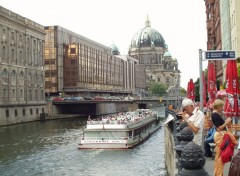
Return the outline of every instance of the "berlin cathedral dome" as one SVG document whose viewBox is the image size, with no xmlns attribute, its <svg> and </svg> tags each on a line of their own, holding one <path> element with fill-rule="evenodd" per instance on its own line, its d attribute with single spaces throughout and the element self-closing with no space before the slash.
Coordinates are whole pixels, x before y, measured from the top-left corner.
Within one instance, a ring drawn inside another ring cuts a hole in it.
<svg viewBox="0 0 240 176">
<path fill-rule="evenodd" d="M 139 30 L 133 37 L 128 52 L 130 57 L 132 57 L 138 60 L 138 64 L 144 66 L 146 73 L 146 84 L 147 88 L 151 86 L 152 83 L 160 83 L 164 84 L 168 87 L 172 86 L 179 87 L 180 85 L 180 71 L 178 68 L 178 63 L 177 59 L 173 58 L 171 54 L 168 50 L 168 47 L 162 35 L 156 30 L 151 27 L 148 17 L 145 23 L 145 27 Z"/>
<path fill-rule="evenodd" d="M 129 47 L 133 48 L 148 47 L 160 47 L 167 48 L 167 44 L 166 46 L 165 41 L 161 34 L 156 30 L 152 28 L 151 27 L 150 22 L 147 18 L 147 21 L 145 23 L 145 27 L 141 29 L 136 33 L 132 39 L 131 46 Z"/>
</svg>

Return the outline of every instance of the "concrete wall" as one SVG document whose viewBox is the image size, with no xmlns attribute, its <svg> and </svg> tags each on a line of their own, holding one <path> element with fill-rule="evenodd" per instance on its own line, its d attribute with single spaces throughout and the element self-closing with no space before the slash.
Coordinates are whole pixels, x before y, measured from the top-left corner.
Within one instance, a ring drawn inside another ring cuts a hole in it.
<svg viewBox="0 0 240 176">
<path fill-rule="evenodd" d="M 165 142 L 165 162 L 166 168 L 168 175 L 169 176 L 174 176 L 176 173 L 175 155 L 174 144 L 174 140 L 173 135 L 169 127 L 167 126 L 165 126 L 164 129 L 165 137 L 164 135 L 165 139 L 164 138 Z"/>
<path fill-rule="evenodd" d="M 20 123 L 32 121 L 35 121 L 40 119 L 40 113 L 47 113 L 47 106 L 45 105 L 36 105 L 32 106 L 28 105 L 29 106 L 16 106 L 0 107 L 0 126 L 5 125 Z"/>
</svg>

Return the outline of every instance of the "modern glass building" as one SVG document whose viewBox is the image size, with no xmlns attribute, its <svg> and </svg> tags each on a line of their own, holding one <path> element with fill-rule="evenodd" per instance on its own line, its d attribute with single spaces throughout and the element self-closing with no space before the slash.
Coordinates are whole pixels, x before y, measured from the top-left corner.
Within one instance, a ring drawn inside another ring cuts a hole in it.
<svg viewBox="0 0 240 176">
<path fill-rule="evenodd" d="M 82 36 L 59 26 L 48 26 L 44 28 L 46 33 L 45 40 L 45 75 L 46 91 L 47 95 L 58 95 L 63 93 L 82 96 L 90 93 L 96 95 L 105 93 L 114 94 L 130 94 L 134 92 L 136 87 L 135 84 L 127 85 L 133 82 L 135 83 L 135 77 L 128 76 L 128 73 L 137 71 L 135 66 L 139 61 L 133 62 L 130 59 L 124 59 L 115 54 L 119 54 L 119 52 L 115 51 L 116 47 L 108 47 Z M 144 71 L 141 75 L 145 78 Z M 143 89 L 145 88 L 145 84 L 143 84 Z"/>
</svg>

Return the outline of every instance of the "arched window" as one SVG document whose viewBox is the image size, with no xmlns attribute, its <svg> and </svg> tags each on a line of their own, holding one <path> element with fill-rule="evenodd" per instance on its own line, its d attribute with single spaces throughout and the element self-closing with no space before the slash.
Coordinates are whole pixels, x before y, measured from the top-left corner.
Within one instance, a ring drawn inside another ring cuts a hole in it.
<svg viewBox="0 0 240 176">
<path fill-rule="evenodd" d="M 168 77 L 166 77 L 166 83 L 170 83 L 170 78 Z"/>
<path fill-rule="evenodd" d="M 38 82 L 38 76 L 36 72 L 35 75 L 35 82 Z"/>
<path fill-rule="evenodd" d="M 7 69 L 3 69 L 2 74 L 3 77 L 8 77 L 8 73 Z"/>
<path fill-rule="evenodd" d="M 40 83 L 43 83 L 43 75 L 41 73 L 40 79 Z"/>
<path fill-rule="evenodd" d="M 24 74 L 22 70 L 19 75 L 20 78 L 24 78 Z"/>
<path fill-rule="evenodd" d="M 16 72 L 17 71 L 13 70 L 11 76 L 11 77 L 16 78 Z"/>
<path fill-rule="evenodd" d="M 32 98 L 32 90 L 30 88 L 29 93 L 29 99 L 31 102 Z"/>
<path fill-rule="evenodd" d="M 30 72 L 29 74 L 28 81 L 31 82 L 32 80 L 32 76 Z"/>
</svg>

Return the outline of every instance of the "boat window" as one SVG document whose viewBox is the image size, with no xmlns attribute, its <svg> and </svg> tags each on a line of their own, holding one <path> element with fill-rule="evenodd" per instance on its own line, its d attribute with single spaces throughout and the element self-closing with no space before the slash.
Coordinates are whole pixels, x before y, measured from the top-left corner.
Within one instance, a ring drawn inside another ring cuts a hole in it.
<svg viewBox="0 0 240 176">
<path fill-rule="evenodd" d="M 126 131 L 87 131 L 89 132 L 85 132 L 84 135 L 87 138 L 97 138 L 112 139 L 119 139 L 119 137 L 123 137 L 124 138 L 128 137 L 128 132 Z"/>
<path fill-rule="evenodd" d="M 129 136 L 131 139 L 132 135 L 132 131 L 129 131 Z"/>
</svg>

